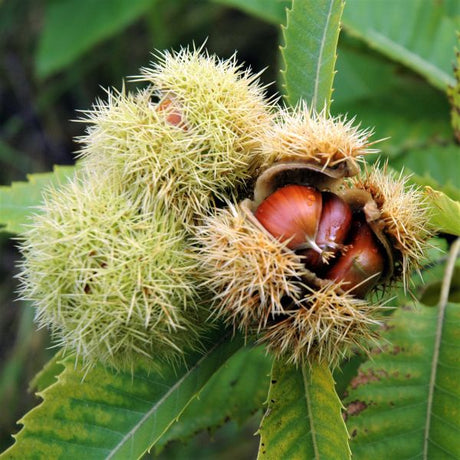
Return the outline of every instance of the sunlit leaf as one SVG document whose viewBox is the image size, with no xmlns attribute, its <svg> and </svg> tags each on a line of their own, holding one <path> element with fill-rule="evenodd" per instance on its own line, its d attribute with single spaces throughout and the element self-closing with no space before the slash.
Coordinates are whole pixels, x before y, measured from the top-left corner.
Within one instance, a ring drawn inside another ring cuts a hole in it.
<svg viewBox="0 0 460 460">
<path fill-rule="evenodd" d="M 304 365 L 300 370 L 277 360 L 274 364 L 271 376 L 271 383 L 268 398 L 268 407 L 264 416 L 260 430 L 261 438 L 258 459 L 314 459 L 318 460 L 343 459 L 350 458 L 350 453 L 348 445 L 348 434 L 341 413 L 342 405 L 335 391 L 333 378 L 326 364 L 316 364 L 310 369 Z"/>
<path fill-rule="evenodd" d="M 348 412 L 347 426 L 352 437 L 351 445 L 354 459 L 387 459 L 418 458 L 429 459 L 460 458 L 460 362 L 458 358 L 458 346 L 460 339 L 460 305 L 448 304 L 440 320 L 442 327 L 438 328 L 440 309 L 419 305 L 415 308 L 399 309 L 392 318 L 384 335 L 383 352 L 376 352 L 372 359 L 361 366 L 358 376 L 353 380 L 346 401 Z"/>
<path fill-rule="evenodd" d="M 431 187 L 426 187 L 425 190 L 431 206 L 430 215 L 431 224 L 441 232 L 448 233 L 454 235 L 460 236 L 460 202 L 452 200 L 443 193 L 432 189 Z"/>
<path fill-rule="evenodd" d="M 340 26 L 340 20 L 344 5 L 342 0 L 293 0 L 292 9 L 288 10 L 286 26 L 283 28 L 284 44 L 280 50 L 284 65 L 281 71 L 283 89 L 288 103 L 294 105 L 301 99 L 305 100 L 311 107 L 320 110 L 325 106 L 329 107 L 332 90 L 336 57 L 336 50 Z"/>
<path fill-rule="evenodd" d="M 209 379 L 242 344 L 239 340 L 230 342 L 225 334 L 207 352 L 190 356 L 185 363 L 176 368 L 167 363 L 159 372 L 140 367 L 132 374 L 128 372 L 113 372 L 99 365 L 86 374 L 70 358 L 64 362 L 65 370 L 59 375 L 57 383 L 48 387 L 40 394 L 44 400 L 40 405 L 27 414 L 20 422 L 24 426 L 16 437 L 16 443 L 4 454 L 4 458 L 21 459 L 32 451 L 37 458 L 136 459 L 153 446 L 161 436 L 181 414 L 193 398 L 198 394 Z"/>
<path fill-rule="evenodd" d="M 44 366 L 34 377 L 29 384 L 29 392 L 42 392 L 51 385 L 56 382 L 59 375 L 61 373 L 64 371 L 65 367 L 62 362 L 63 358 L 62 352 L 57 352 Z"/>
</svg>

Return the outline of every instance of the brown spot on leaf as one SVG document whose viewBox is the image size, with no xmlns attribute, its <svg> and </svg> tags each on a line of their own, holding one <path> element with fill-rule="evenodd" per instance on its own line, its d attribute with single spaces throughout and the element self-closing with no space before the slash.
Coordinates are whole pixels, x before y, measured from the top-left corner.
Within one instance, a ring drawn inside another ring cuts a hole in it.
<svg viewBox="0 0 460 460">
<path fill-rule="evenodd" d="M 351 387 L 354 389 L 362 385 L 368 384 L 369 382 L 378 381 L 384 378 L 389 376 L 384 370 L 373 371 L 375 370 L 371 370 L 367 373 L 360 371 L 356 377 L 352 379 L 351 383 Z"/>
<path fill-rule="evenodd" d="M 354 429 L 351 434 L 352 439 L 353 438 L 356 437 L 357 433 L 357 429 Z"/>
<path fill-rule="evenodd" d="M 347 413 L 349 416 L 353 416 L 357 415 L 367 408 L 369 406 L 363 401 L 356 400 L 347 405 Z"/>
</svg>

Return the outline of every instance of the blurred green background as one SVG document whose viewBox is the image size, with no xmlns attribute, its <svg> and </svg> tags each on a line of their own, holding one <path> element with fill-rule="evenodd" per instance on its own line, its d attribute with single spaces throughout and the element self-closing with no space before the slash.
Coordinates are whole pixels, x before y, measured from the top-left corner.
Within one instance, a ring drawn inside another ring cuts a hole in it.
<svg viewBox="0 0 460 460">
<path fill-rule="evenodd" d="M 78 110 L 89 109 L 97 97 L 104 98 L 104 87 L 120 87 L 125 76 L 134 75 L 153 58 L 152 50 L 206 43 L 207 49 L 223 58 L 229 57 L 237 50 L 238 60 L 258 72 L 266 68 L 261 78 L 265 85 L 277 81 L 279 68 L 280 21 L 290 0 L 213 1 L 153 0 L 0 0 L 0 185 L 25 180 L 28 173 L 51 170 L 53 164 L 73 164 L 78 145 L 73 139 L 83 134 L 85 125 L 71 121 L 79 117 Z M 367 19 L 356 15 L 362 5 L 370 6 L 371 0 L 349 0 L 350 15 L 344 23 L 344 32 L 341 36 L 332 112 L 356 116 L 363 126 L 376 126 L 375 139 L 392 137 L 379 145 L 393 166 L 408 168 L 458 200 L 458 190 L 454 185 L 459 176 L 458 149 L 450 126 L 448 101 L 441 85 L 428 83 L 420 73 L 409 69 L 398 59 L 392 60 L 390 54 L 375 52 L 357 31 Z M 15 299 L 15 262 L 19 255 L 8 233 L 0 233 L 1 254 L 0 283 L 0 452 L 13 442 L 10 434 L 19 430 L 16 421 L 39 400 L 27 392 L 28 383 L 53 353 L 46 331 L 36 331 L 33 322 L 33 310 Z M 251 435 L 257 430 L 258 414 L 241 431 L 231 422 L 212 435 L 200 434 L 188 448 L 173 444 L 162 455 L 166 458 L 252 458 L 256 455 L 258 438 Z M 387 2 L 376 0 L 387 9 L 392 33 L 397 33 L 404 46 L 414 39 L 421 47 L 429 45 L 430 17 L 434 11 L 459 24 L 460 1 L 411 1 L 404 7 L 397 1 Z M 449 71 L 454 59 L 453 45 L 456 39 L 452 33 L 441 43 L 445 68 Z M 267 90 L 270 95 L 279 91 L 275 82 Z M 412 16 L 418 17 L 408 26 Z"/>
</svg>

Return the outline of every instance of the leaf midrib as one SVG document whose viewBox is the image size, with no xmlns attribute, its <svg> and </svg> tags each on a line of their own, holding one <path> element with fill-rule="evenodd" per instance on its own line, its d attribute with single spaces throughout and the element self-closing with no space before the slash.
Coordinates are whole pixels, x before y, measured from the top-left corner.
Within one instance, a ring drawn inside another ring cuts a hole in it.
<svg viewBox="0 0 460 460">
<path fill-rule="evenodd" d="M 442 338 L 442 334 L 450 287 L 455 267 L 455 263 L 460 252 L 460 238 L 458 238 L 452 246 L 445 272 L 441 292 L 437 325 L 435 339 L 433 357 L 432 359 L 427 406 L 427 413 L 424 434 L 423 459 L 428 460 L 428 454 L 429 442 L 435 442 L 430 439 L 430 435 L 432 412 L 434 393 L 436 384 L 437 372 L 439 361 L 439 354 Z"/>
<path fill-rule="evenodd" d="M 310 431 L 315 458 L 315 459 L 319 459 L 319 451 L 318 447 L 316 430 L 314 424 L 314 419 L 312 411 L 311 401 L 311 397 L 309 389 L 309 384 L 312 382 L 309 382 L 309 371 L 305 364 L 302 367 L 302 375 L 305 392 L 305 396 L 307 408 L 308 416 L 310 424 Z"/>
<path fill-rule="evenodd" d="M 332 13 L 332 7 L 335 0 L 329 0 L 329 10 L 327 14 L 326 24 L 323 30 L 323 32 L 319 50 L 316 70 L 315 79 L 314 91 L 312 101 L 312 107 L 316 109 L 318 101 L 317 97 L 319 90 L 320 73 L 322 66 L 321 61 L 322 63 L 322 57 L 326 40 L 327 33 L 329 29 L 328 27 Z"/>
<path fill-rule="evenodd" d="M 177 380 L 175 384 L 169 388 L 169 389 L 144 415 L 120 441 L 111 451 L 107 457 L 107 460 L 114 458 L 114 456 L 135 434 L 152 415 L 182 383 L 188 376 L 192 374 L 211 353 L 222 343 L 228 338 L 225 336 L 212 347 L 191 367 L 187 371 L 181 378 Z M 156 438 L 152 439 L 151 444 L 152 446 L 162 434 L 161 432 Z M 170 426 L 168 425 L 165 430 Z"/>
</svg>

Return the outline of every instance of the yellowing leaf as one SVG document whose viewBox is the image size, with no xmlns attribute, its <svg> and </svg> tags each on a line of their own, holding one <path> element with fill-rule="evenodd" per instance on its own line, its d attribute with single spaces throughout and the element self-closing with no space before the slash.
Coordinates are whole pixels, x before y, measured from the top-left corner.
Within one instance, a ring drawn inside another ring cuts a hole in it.
<svg viewBox="0 0 460 460">
<path fill-rule="evenodd" d="M 342 405 L 335 391 L 333 378 L 326 364 L 316 364 L 310 368 L 304 367 L 298 369 L 277 360 L 273 367 L 268 398 L 268 408 L 263 419 L 260 431 L 261 438 L 258 459 L 278 460 L 283 459 L 313 459 L 317 460 L 346 459 L 350 458 L 350 453 L 348 445 L 348 434 L 341 413 Z"/>
<path fill-rule="evenodd" d="M 99 365 L 86 374 L 76 366 L 73 358 L 64 361 L 65 369 L 58 377 L 58 381 L 45 389 L 41 394 L 44 401 L 25 416 L 20 422 L 24 426 L 16 437 L 16 443 L 2 455 L 6 459 L 22 459 L 33 453 L 34 458 L 48 458 L 121 459 L 126 460 L 137 459 L 153 445 L 181 414 L 193 398 L 198 394 L 209 379 L 241 345 L 240 339 L 230 342 L 226 333 L 203 354 L 196 353 L 188 357 L 182 365 L 176 368 L 166 363 L 159 372 L 141 366 L 133 372 L 114 372 Z"/>
</svg>

